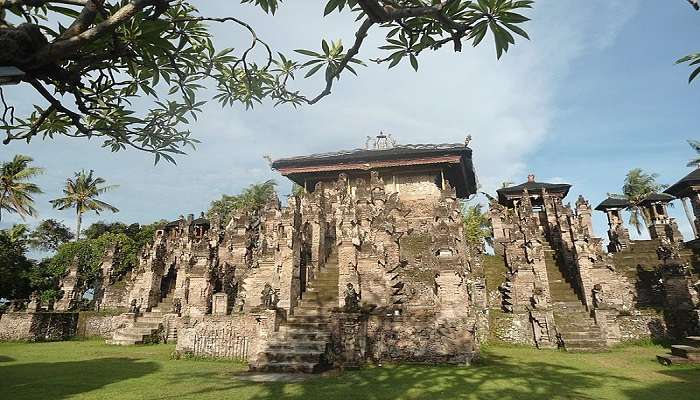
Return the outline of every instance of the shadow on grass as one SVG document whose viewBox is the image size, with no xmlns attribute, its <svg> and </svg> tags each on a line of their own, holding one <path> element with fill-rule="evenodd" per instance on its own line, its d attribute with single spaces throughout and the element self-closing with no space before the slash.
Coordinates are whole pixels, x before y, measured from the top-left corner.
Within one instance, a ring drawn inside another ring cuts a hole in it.
<svg viewBox="0 0 700 400">
<path fill-rule="evenodd" d="M 221 378 L 214 373 L 197 373 L 198 380 L 208 381 L 204 388 L 187 393 L 187 398 L 218 392 L 235 392 L 253 386 L 257 389 L 251 399 L 296 399 L 300 400 L 325 399 L 359 399 L 368 400 L 391 399 L 434 399 L 477 398 L 481 400 L 530 399 L 562 399 L 591 400 L 599 398 L 588 393 L 591 389 L 624 381 L 628 378 L 605 373 L 596 373 L 545 361 L 525 363 L 502 356 L 489 355 L 487 359 L 475 366 L 468 367 L 413 365 L 374 367 L 344 373 L 336 377 L 316 377 L 300 383 L 255 383 L 237 380 L 232 376 L 229 384 L 219 385 Z M 173 379 L 186 379 L 185 373 Z M 224 393 L 218 394 L 225 397 Z"/>
<path fill-rule="evenodd" d="M 666 371 L 659 371 L 658 373 L 669 377 L 674 381 L 669 383 L 661 383 L 648 386 L 643 389 L 631 390 L 624 391 L 630 399 L 639 400 L 679 399 L 696 399 L 700 398 L 700 365 L 690 366 L 670 367 L 665 367 Z"/>
<path fill-rule="evenodd" d="M 8 362 L 15 361 L 15 359 L 11 357 L 2 355 L 0 355 L 0 363 L 4 362 Z"/>
<path fill-rule="evenodd" d="M 9 399 L 64 399 L 74 395 L 91 391 L 119 381 L 140 377 L 157 371 L 159 367 L 155 362 L 145 362 L 127 358 L 99 358 L 92 360 L 43 363 L 0 364 L 0 392 Z"/>
</svg>

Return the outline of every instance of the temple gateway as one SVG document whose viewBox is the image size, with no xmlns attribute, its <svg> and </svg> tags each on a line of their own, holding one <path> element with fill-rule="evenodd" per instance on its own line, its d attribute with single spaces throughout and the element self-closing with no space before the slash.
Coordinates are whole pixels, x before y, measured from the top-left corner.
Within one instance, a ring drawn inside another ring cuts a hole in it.
<svg viewBox="0 0 700 400">
<path fill-rule="evenodd" d="M 176 342 L 178 355 L 244 359 L 252 370 L 317 372 L 328 368 L 355 366 L 368 362 L 399 361 L 467 364 L 479 355 L 479 346 L 489 339 L 571 351 L 597 351 L 625 340 L 686 336 L 700 333 L 698 240 L 684 242 L 673 219 L 668 216 L 666 205 L 677 197 L 690 197 L 696 214 L 700 209 L 700 176 L 695 172 L 661 194 L 651 195 L 641 203 L 649 217 L 650 240 L 631 240 L 620 212 L 630 205 L 622 198 L 608 198 L 595 208 L 609 218 L 608 245 L 592 231 L 592 206 L 580 195 L 572 205 L 565 203 L 571 185 L 539 182 L 531 174 L 523 184 L 500 189 L 490 203 L 495 255 L 487 255 L 465 241 L 462 202 L 478 192 L 471 151 L 467 144 L 394 145 L 389 137 L 380 134 L 368 148 L 275 160 L 271 167 L 302 188 L 283 204 L 273 196 L 259 212 L 236 212 L 231 219 L 182 217 L 156 232 L 152 245 L 142 250 L 138 267 L 124 275 L 114 276 L 111 261 L 121 249 L 113 248 L 102 262 L 102 276 L 93 301 L 99 312 L 73 317 L 83 335 L 100 334 L 115 346 L 155 342 Z M 32 334 L 33 327 L 45 326 L 45 316 L 33 301 L 28 310 L 4 314 L 0 322 L 0 339 Z M 84 293 L 80 272 L 74 265 L 62 282 L 63 297 L 54 308 L 70 316 Z M 684 357 L 683 349 L 675 349 L 668 362 Z"/>
</svg>

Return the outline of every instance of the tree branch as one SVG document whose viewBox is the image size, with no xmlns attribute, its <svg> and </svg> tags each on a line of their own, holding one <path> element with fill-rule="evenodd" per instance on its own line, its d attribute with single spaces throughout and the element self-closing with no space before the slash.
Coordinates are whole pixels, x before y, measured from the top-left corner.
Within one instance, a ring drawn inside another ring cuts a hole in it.
<svg viewBox="0 0 700 400">
<path fill-rule="evenodd" d="M 104 21 L 81 33 L 64 40 L 56 40 L 37 51 L 33 61 L 35 65 L 40 66 L 59 60 L 68 56 L 79 50 L 84 45 L 114 31 L 119 25 L 133 17 L 137 13 L 146 7 L 154 5 L 158 0 L 136 0 L 125 5 Z"/>
<path fill-rule="evenodd" d="M 315 104 L 323 98 L 331 93 L 333 82 L 345 68 L 350 60 L 359 53 L 359 50 L 365 38 L 367 37 L 368 31 L 375 22 L 368 18 L 366 18 L 358 30 L 355 35 L 356 39 L 352 47 L 348 51 L 345 56 L 340 62 L 334 73 L 326 77 L 326 85 L 323 91 L 313 99 L 306 102 L 311 105 Z"/>
<path fill-rule="evenodd" d="M 103 0 L 87 0 L 81 12 L 71 25 L 60 37 L 60 39 L 67 39 L 83 32 L 89 28 L 94 22 L 100 7 L 102 7 Z"/>
<path fill-rule="evenodd" d="M 47 4 L 53 3 L 58 4 L 72 5 L 77 6 L 84 6 L 89 0 L 0 0 L 0 8 L 7 8 L 15 6 L 41 7 Z"/>
</svg>

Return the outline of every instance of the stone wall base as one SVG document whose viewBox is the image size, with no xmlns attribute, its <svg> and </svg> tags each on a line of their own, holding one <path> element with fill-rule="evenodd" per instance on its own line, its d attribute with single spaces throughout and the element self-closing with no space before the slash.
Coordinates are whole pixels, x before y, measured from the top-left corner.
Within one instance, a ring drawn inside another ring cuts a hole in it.
<svg viewBox="0 0 700 400">
<path fill-rule="evenodd" d="M 76 335 L 78 313 L 72 312 L 38 312 L 34 313 L 30 312 L 13 312 L 0 315 L 0 340 L 9 341 L 55 341 L 66 340 Z"/>
</svg>

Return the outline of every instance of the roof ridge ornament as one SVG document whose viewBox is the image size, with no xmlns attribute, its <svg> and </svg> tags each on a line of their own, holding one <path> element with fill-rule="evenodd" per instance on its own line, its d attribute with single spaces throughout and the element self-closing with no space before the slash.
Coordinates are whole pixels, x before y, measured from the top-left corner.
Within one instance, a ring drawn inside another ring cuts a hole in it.
<svg viewBox="0 0 700 400">
<path fill-rule="evenodd" d="M 393 138 L 391 134 L 385 134 L 382 130 L 379 134 L 374 138 L 367 136 L 365 147 L 368 150 L 385 150 L 393 148 L 397 146 L 397 141 Z"/>
</svg>

